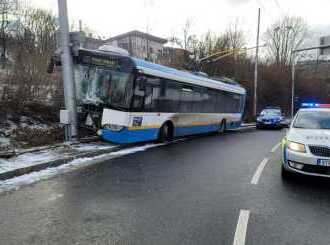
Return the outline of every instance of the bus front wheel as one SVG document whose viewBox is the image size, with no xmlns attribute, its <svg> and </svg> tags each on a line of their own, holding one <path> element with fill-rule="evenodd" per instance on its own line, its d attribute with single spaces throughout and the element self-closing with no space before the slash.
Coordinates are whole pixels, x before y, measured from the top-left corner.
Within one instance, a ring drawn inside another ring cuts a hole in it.
<svg viewBox="0 0 330 245">
<path fill-rule="evenodd" d="M 172 140 L 173 138 L 173 126 L 169 123 L 165 123 L 160 129 L 158 139 L 159 142 L 167 142 Z"/>
</svg>

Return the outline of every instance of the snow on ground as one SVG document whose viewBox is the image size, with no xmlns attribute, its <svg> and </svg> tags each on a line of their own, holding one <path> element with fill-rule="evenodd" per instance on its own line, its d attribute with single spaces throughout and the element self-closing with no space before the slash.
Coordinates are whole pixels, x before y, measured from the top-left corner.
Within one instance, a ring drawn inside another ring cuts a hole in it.
<svg viewBox="0 0 330 245">
<path fill-rule="evenodd" d="M 138 152 L 148 150 L 146 149 L 152 148 L 163 145 L 165 144 L 147 144 L 149 145 L 139 146 L 141 147 L 136 147 L 125 149 L 115 152 L 111 153 L 112 156 L 117 156 L 131 154 Z"/>
<path fill-rule="evenodd" d="M 9 145 L 10 141 L 8 138 L 4 137 L 3 138 L 0 134 L 0 148 L 4 146 L 5 146 Z"/>
<path fill-rule="evenodd" d="M 23 127 L 27 127 L 33 129 L 46 129 L 50 126 L 44 123 L 41 123 L 36 120 L 35 119 L 24 116 L 21 116 L 19 126 L 25 128 Z"/>
<path fill-rule="evenodd" d="M 99 150 L 103 150 L 110 149 L 114 147 L 114 145 L 108 144 L 102 144 L 91 143 L 87 144 L 83 144 L 77 145 L 73 145 L 72 148 L 79 151 L 86 151 Z"/>
<path fill-rule="evenodd" d="M 85 158 L 76 159 L 67 164 L 62 165 L 57 167 L 48 168 L 44 170 L 38 172 L 34 172 L 7 180 L 3 181 L 0 181 L 0 194 L 7 191 L 16 190 L 20 189 L 23 186 L 28 185 L 44 180 L 48 179 L 60 174 L 66 173 L 82 168 L 93 165 L 98 162 L 107 160 L 125 155 L 132 154 L 138 152 L 144 151 L 148 149 L 160 146 L 165 144 L 146 144 L 148 145 L 139 146 L 126 149 L 111 153 L 100 155 L 95 157 Z"/>
<path fill-rule="evenodd" d="M 46 123 L 38 117 L 31 117 L 15 115 L 10 113 L 5 116 L 0 116 L 0 148 L 7 147 L 11 146 L 13 148 L 15 144 L 15 146 L 24 145 L 24 142 L 17 141 L 17 135 L 27 134 L 30 130 L 48 130 L 46 129 L 53 130 L 57 127 L 57 123 L 49 123 L 51 122 Z M 6 145 L 3 144 L 6 143 Z"/>
<path fill-rule="evenodd" d="M 17 169 L 27 167 L 45 162 L 47 162 L 63 158 L 63 157 L 77 155 L 75 154 L 80 154 L 86 152 L 91 152 L 99 150 L 104 150 L 112 148 L 116 146 L 110 144 L 104 143 L 90 143 L 86 144 L 81 144 L 56 147 L 56 148 L 42 150 L 29 153 L 25 153 L 9 159 L 0 159 L 0 173 L 11 171 Z"/>
<path fill-rule="evenodd" d="M 40 151 L 42 152 L 32 153 L 28 153 L 20 155 L 11 159 L 0 159 L 0 173 L 2 173 L 10 171 L 17 169 L 34 165 L 47 161 L 55 160 L 56 159 L 62 156 L 57 153 L 58 152 L 48 151 Z"/>
<path fill-rule="evenodd" d="M 257 124 L 253 123 L 242 123 L 241 126 L 243 127 L 247 127 L 254 126 Z"/>
</svg>

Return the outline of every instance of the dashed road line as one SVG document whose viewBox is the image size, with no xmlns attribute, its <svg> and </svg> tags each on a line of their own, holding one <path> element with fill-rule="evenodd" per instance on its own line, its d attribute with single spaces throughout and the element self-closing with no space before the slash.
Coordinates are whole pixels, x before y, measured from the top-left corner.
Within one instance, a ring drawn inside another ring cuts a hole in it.
<svg viewBox="0 0 330 245">
<path fill-rule="evenodd" d="M 243 245 L 245 244 L 247 229 L 250 213 L 250 211 L 248 210 L 240 210 L 239 218 L 238 221 L 235 233 L 233 245 Z"/>
<path fill-rule="evenodd" d="M 281 145 L 281 142 L 280 142 L 274 146 L 271 150 L 270 152 L 273 153 L 275 153 Z"/>
<path fill-rule="evenodd" d="M 263 170 L 267 164 L 269 160 L 268 158 L 265 158 L 260 164 L 257 169 L 251 181 L 251 184 L 256 185 L 258 184 L 259 180 Z"/>
</svg>

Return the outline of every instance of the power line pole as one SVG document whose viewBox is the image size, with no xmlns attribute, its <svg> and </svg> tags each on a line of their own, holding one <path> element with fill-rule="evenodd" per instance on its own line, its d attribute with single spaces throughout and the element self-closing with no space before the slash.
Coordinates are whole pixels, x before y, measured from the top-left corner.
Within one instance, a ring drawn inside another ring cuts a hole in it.
<svg viewBox="0 0 330 245">
<path fill-rule="evenodd" d="M 64 87 L 65 105 L 67 112 L 68 110 L 70 125 L 70 130 L 69 141 L 77 139 L 78 135 L 77 122 L 77 115 L 76 100 L 74 79 L 73 68 L 73 63 L 71 54 L 70 49 L 70 41 L 69 26 L 68 17 L 67 4 L 66 0 L 58 0 L 59 17 L 60 31 L 60 41 L 61 53 L 62 71 Z"/>
<path fill-rule="evenodd" d="M 294 111 L 295 95 L 295 67 L 296 57 L 296 53 L 294 50 L 292 53 L 292 77 L 291 94 L 291 116 L 292 120 L 294 116 Z"/>
<path fill-rule="evenodd" d="M 259 45 L 260 27 L 260 7 L 258 10 L 258 24 L 257 33 L 256 50 L 255 64 L 254 81 L 254 105 L 253 109 L 254 115 L 257 115 L 257 101 L 258 97 L 257 97 L 258 79 L 258 70 L 259 52 Z"/>
</svg>

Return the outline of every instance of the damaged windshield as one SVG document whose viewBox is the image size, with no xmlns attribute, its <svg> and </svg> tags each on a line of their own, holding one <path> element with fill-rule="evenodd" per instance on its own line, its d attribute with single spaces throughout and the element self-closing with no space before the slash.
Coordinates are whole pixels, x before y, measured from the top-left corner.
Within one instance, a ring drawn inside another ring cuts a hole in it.
<svg viewBox="0 0 330 245">
<path fill-rule="evenodd" d="M 101 104 L 107 105 L 114 108 L 128 109 L 130 104 L 131 99 L 133 90 L 133 74 L 131 73 L 113 70 L 101 67 L 81 65 L 76 71 L 76 76 L 80 77 L 76 79 L 79 98 L 81 103 L 96 104 L 98 105 Z"/>
</svg>

